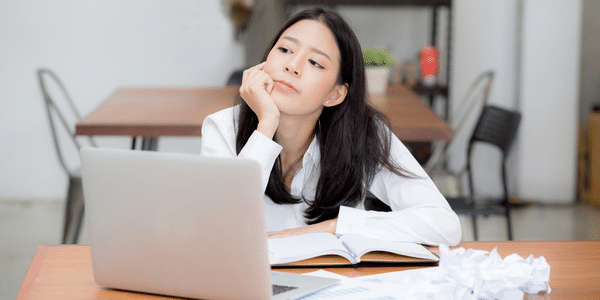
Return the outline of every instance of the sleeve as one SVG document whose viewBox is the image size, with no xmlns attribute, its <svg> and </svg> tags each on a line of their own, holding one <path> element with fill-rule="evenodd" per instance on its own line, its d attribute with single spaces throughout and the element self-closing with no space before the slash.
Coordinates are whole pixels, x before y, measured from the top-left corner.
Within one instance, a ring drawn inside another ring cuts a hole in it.
<svg viewBox="0 0 600 300">
<path fill-rule="evenodd" d="M 431 179 L 404 145 L 392 133 L 391 155 L 395 162 L 418 177 L 414 178 L 401 177 L 386 169 L 382 169 L 375 177 L 369 189 L 376 197 L 391 207 L 392 212 L 366 211 L 358 208 L 340 207 L 337 226 L 335 234 L 343 234 L 352 233 L 383 240 L 413 242 L 436 246 L 442 244 L 453 246 L 460 242 L 462 233 L 460 222 L 457 215 L 453 212 L 445 198 L 439 191 Z"/>
<path fill-rule="evenodd" d="M 272 169 L 276 159 L 281 151 L 281 146 L 258 131 L 254 131 L 246 144 L 242 149 L 238 156 L 235 145 L 236 137 L 234 122 L 234 118 L 237 118 L 234 108 L 229 108 L 206 117 L 202 126 L 202 136 L 201 155 L 205 156 L 222 157 L 235 157 L 254 160 L 258 162 L 261 171 L 262 187 L 264 193 Z"/>
</svg>

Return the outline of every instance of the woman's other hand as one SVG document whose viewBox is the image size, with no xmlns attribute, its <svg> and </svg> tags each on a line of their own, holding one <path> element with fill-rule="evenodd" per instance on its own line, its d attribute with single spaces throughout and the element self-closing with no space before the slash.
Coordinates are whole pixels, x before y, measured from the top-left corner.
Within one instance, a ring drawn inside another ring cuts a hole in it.
<svg viewBox="0 0 600 300">
<path fill-rule="evenodd" d="M 337 219 L 332 219 L 330 220 L 324 221 L 320 223 L 315 224 L 291 229 L 286 229 L 281 231 L 273 232 L 268 232 L 268 238 L 278 238 L 287 237 L 305 234 L 311 233 L 322 232 L 327 232 L 335 234 L 337 223 Z"/>
<path fill-rule="evenodd" d="M 257 116 L 259 121 L 257 131 L 272 139 L 279 124 L 280 112 L 271 96 L 273 89 L 273 79 L 263 69 L 265 62 L 264 62 L 244 71 L 241 85 L 239 91 L 241 96 L 244 100 Z"/>
</svg>

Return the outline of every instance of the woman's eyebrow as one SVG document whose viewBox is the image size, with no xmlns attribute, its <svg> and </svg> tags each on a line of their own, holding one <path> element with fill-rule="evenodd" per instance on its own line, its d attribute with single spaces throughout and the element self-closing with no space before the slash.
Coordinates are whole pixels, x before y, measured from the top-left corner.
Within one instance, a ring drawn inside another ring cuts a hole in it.
<svg viewBox="0 0 600 300">
<path fill-rule="evenodd" d="M 328 55 L 324 52 L 314 47 L 310 47 L 311 51 L 326 57 L 327 58 L 331 61 L 332 60 L 329 55 Z M 297 39 L 293 37 L 289 36 L 283 36 L 282 39 L 284 39 L 288 40 L 297 44 L 300 44 L 300 41 Z"/>
</svg>

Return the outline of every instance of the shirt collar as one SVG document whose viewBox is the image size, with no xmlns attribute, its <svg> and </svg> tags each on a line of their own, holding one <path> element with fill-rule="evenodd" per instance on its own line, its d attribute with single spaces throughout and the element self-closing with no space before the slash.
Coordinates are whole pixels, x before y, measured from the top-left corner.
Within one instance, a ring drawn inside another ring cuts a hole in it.
<svg viewBox="0 0 600 300">
<path fill-rule="evenodd" d="M 316 135 L 315 135 L 305 154 L 303 158 L 303 165 L 307 164 L 310 159 L 311 163 L 315 165 L 319 163 L 320 157 L 320 148 L 317 139 Z"/>
</svg>

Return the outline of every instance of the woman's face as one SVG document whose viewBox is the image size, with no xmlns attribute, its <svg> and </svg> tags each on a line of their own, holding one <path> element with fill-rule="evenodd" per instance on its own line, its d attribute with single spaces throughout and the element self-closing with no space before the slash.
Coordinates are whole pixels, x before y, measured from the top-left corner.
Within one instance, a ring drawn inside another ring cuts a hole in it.
<svg viewBox="0 0 600 300">
<path fill-rule="evenodd" d="M 299 116 L 308 115 L 319 116 L 324 106 L 332 106 L 341 103 L 346 94 L 346 85 L 336 84 L 340 67 L 340 53 L 334 36 L 327 26 L 320 22 L 313 20 L 301 20 L 285 30 L 275 45 L 269 53 L 263 70 L 274 80 L 274 87 L 271 95 L 282 115 L 294 115 Z M 339 96 L 343 96 L 340 102 Z"/>
</svg>

